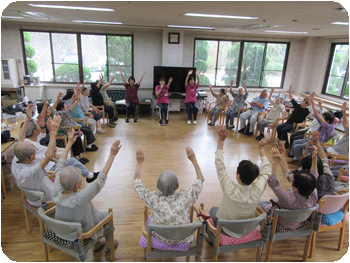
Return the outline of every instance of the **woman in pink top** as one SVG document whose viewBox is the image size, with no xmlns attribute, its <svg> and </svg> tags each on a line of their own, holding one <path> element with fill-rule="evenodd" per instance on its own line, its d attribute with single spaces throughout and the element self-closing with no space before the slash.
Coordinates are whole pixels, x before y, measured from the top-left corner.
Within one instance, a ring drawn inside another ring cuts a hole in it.
<svg viewBox="0 0 350 263">
<path fill-rule="evenodd" d="M 157 106 L 159 107 L 160 111 L 160 116 L 159 125 L 163 125 L 162 119 L 166 120 L 165 121 L 165 125 L 169 125 L 168 116 L 169 96 L 169 92 L 168 91 L 170 87 L 170 85 L 173 79 L 170 77 L 166 86 L 165 83 L 165 78 L 161 77 L 159 81 L 160 85 L 156 85 L 155 90 L 157 98 Z"/>
<path fill-rule="evenodd" d="M 141 78 L 138 83 L 135 83 L 135 78 L 131 76 L 128 78 L 128 82 L 127 83 L 123 75 L 122 69 L 119 69 L 122 79 L 126 88 L 126 96 L 125 100 L 126 104 L 126 117 L 125 121 L 129 124 L 130 112 L 131 108 L 133 111 L 134 122 L 137 122 L 138 104 L 139 102 L 137 94 L 139 88 L 142 80 L 144 76 L 146 74 L 146 70 L 142 75 Z"/>
<path fill-rule="evenodd" d="M 188 120 L 187 124 L 191 124 L 192 117 L 192 113 L 193 111 L 194 119 L 193 124 L 197 125 L 196 117 L 197 119 L 198 110 L 199 112 L 197 101 L 197 90 L 200 84 L 199 73 L 197 69 L 196 72 L 197 77 L 198 81 L 195 85 L 195 81 L 194 77 L 190 77 L 190 76 L 193 72 L 193 70 L 190 70 L 186 78 L 185 82 L 186 96 L 185 100 L 185 104 L 188 110 Z"/>
</svg>

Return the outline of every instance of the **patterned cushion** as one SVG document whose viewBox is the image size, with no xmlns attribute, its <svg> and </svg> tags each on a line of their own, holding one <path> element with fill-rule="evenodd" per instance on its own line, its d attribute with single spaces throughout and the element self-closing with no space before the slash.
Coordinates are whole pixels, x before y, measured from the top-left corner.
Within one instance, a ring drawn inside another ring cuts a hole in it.
<svg viewBox="0 0 350 263">
<path fill-rule="evenodd" d="M 345 165 L 349 163 L 348 161 L 344 160 L 339 160 L 335 159 L 334 162 L 334 164 Z M 329 164 L 331 161 L 331 159 L 328 159 Z"/>
<path fill-rule="evenodd" d="M 75 249 L 75 245 L 73 241 L 69 241 L 56 236 L 56 234 L 49 229 L 48 230 L 44 232 L 43 237 L 45 239 L 55 243 L 56 245 L 70 249 Z M 92 238 L 88 238 L 83 240 L 83 246 L 85 246 L 94 240 L 90 239 Z"/>
<path fill-rule="evenodd" d="M 259 230 L 255 229 L 253 231 L 240 238 L 235 238 L 221 233 L 220 236 L 219 243 L 221 246 L 230 245 L 234 245 L 246 243 L 251 242 L 258 240 L 262 238 L 261 232 Z M 208 221 L 210 222 L 210 224 L 214 226 L 214 223 L 211 217 Z M 212 234 L 215 236 L 215 233 Z"/>
<path fill-rule="evenodd" d="M 24 199 L 23 201 L 23 205 L 28 209 L 36 213 L 38 213 L 38 207 L 36 207 L 30 204 L 29 203 L 27 199 Z M 55 204 L 53 203 L 48 203 L 48 209 L 49 209 L 55 206 Z"/>
<path fill-rule="evenodd" d="M 292 232 L 301 231 L 306 229 L 309 228 L 310 224 L 310 222 L 306 220 L 304 221 L 303 221 L 299 227 L 295 229 L 288 229 L 278 223 L 277 222 L 276 231 L 277 232 L 283 233 L 288 232 Z"/>
<path fill-rule="evenodd" d="M 344 217 L 344 213 L 343 213 L 342 209 L 332 214 L 322 215 L 321 223 L 328 225 L 326 226 L 332 226 L 340 222 L 341 222 Z"/>
<path fill-rule="evenodd" d="M 151 247 L 154 249 L 172 251 L 188 251 L 190 247 L 190 243 L 169 244 L 165 244 L 159 240 L 152 234 L 151 241 Z M 142 235 L 140 241 L 139 240 L 139 245 L 144 248 L 147 248 L 147 238 Z M 151 216 L 149 216 L 145 224 L 145 228 L 147 232 L 147 227 L 151 219 Z"/>
</svg>

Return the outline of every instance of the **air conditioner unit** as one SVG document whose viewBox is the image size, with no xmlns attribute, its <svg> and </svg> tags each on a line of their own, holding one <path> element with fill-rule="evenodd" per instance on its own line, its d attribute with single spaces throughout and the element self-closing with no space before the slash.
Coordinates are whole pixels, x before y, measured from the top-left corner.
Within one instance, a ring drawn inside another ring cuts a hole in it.
<svg viewBox="0 0 350 263">
<path fill-rule="evenodd" d="M 1 86 L 4 87 L 18 87 L 19 85 L 19 81 L 17 65 L 16 59 L 1 59 Z"/>
</svg>

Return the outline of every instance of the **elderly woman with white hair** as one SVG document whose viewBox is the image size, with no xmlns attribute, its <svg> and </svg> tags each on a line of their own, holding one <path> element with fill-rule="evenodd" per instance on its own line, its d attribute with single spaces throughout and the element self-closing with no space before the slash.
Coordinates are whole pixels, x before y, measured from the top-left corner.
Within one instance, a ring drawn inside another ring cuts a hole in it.
<svg viewBox="0 0 350 263">
<path fill-rule="evenodd" d="M 246 135 L 253 135 L 255 125 L 257 120 L 258 114 L 260 112 L 264 112 L 267 108 L 269 105 L 269 101 L 267 97 L 268 90 L 265 87 L 261 92 L 259 96 L 255 98 L 250 102 L 251 108 L 240 115 L 240 128 L 242 128 L 238 131 Z M 246 119 L 249 119 L 250 126 L 248 132 L 246 132 Z"/>
<path fill-rule="evenodd" d="M 276 100 L 272 99 L 272 95 L 274 91 L 273 87 L 270 92 L 269 99 L 270 104 L 273 106 L 271 110 L 268 113 L 265 118 L 264 118 L 258 122 L 258 129 L 260 133 L 255 139 L 260 140 L 264 138 L 264 131 L 266 126 L 275 122 L 276 119 L 282 116 L 283 111 L 285 110 L 285 106 L 283 104 L 284 99 L 283 96 L 282 98 L 280 92 Z"/>
<path fill-rule="evenodd" d="M 144 155 L 142 149 L 138 149 L 136 153 L 137 164 L 136 167 L 133 185 L 135 191 L 139 196 L 151 210 L 151 219 L 149 223 L 163 225 L 178 225 L 191 223 L 190 220 L 190 210 L 191 208 L 197 200 L 203 187 L 204 178 L 194 153 L 190 147 L 186 147 L 187 157 L 192 163 L 196 172 L 197 178 L 188 191 L 182 190 L 176 191 L 179 186 L 178 179 L 175 173 L 169 171 L 165 171 L 158 176 L 157 185 L 158 191 L 149 191 L 144 185 L 141 180 L 141 170 L 144 159 Z M 194 241 L 193 234 L 183 240 L 168 240 L 154 233 L 156 238 L 165 244 L 171 244 L 188 243 Z"/>
<path fill-rule="evenodd" d="M 99 193 L 104 186 L 109 171 L 113 162 L 121 147 L 120 140 L 114 142 L 111 147 L 109 156 L 104 167 L 95 181 L 90 184 L 84 189 L 80 190 L 82 183 L 82 178 L 81 171 L 75 167 L 70 166 L 66 167 L 68 153 L 75 141 L 74 131 L 73 129 L 69 132 L 68 141 L 65 150 L 58 162 L 55 177 L 56 177 L 54 185 L 53 200 L 56 205 L 56 211 L 55 218 L 59 220 L 71 222 L 78 222 L 82 224 L 82 231 L 85 233 L 89 231 L 94 227 L 108 215 L 108 211 L 101 212 L 96 209 L 92 203 L 92 199 Z M 104 250 L 105 254 L 110 252 L 109 242 L 107 242 L 110 238 L 109 234 L 104 234 L 103 229 L 99 229 L 96 233 L 91 236 L 92 240 L 104 235 L 105 240 L 97 242 L 93 250 L 95 251 L 99 250 L 105 243 L 106 245 Z M 114 243 L 116 247 L 118 243 L 116 239 Z"/>
<path fill-rule="evenodd" d="M 230 85 L 230 92 L 233 98 L 233 99 L 232 103 L 230 107 L 226 112 L 226 120 L 225 125 L 226 123 L 226 129 L 230 130 L 234 128 L 235 128 L 234 124 L 234 117 L 237 117 L 239 109 L 244 107 L 244 103 L 247 98 L 249 94 L 246 87 L 246 82 L 243 83 L 242 87 L 238 87 L 238 93 L 233 92 L 232 88 L 233 84 L 233 80 L 231 80 Z"/>
</svg>

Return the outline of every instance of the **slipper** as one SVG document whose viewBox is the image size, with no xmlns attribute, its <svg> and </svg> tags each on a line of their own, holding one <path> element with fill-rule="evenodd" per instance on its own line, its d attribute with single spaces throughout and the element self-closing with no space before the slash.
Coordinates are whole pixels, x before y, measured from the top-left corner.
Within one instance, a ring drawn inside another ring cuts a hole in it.
<svg viewBox="0 0 350 263">
<path fill-rule="evenodd" d="M 110 253 L 110 248 L 106 246 L 104 249 L 104 252 L 105 254 Z M 118 240 L 114 240 L 114 249 L 116 249 L 118 245 Z"/>
<path fill-rule="evenodd" d="M 103 240 L 101 240 L 97 243 L 94 245 L 93 252 L 95 252 L 99 250 L 100 249 L 102 249 L 100 248 L 106 244 L 106 242 L 104 238 Z"/>
</svg>

